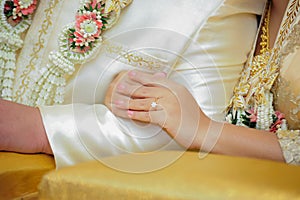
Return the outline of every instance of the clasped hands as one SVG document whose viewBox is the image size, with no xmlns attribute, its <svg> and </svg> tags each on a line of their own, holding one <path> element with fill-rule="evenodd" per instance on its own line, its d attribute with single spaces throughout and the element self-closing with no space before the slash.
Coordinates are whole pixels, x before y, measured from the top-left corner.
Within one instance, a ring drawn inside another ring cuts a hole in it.
<svg viewBox="0 0 300 200">
<path fill-rule="evenodd" d="M 171 80 L 167 79 L 165 73 L 159 73 L 151 74 L 144 72 L 134 70 L 127 72 L 121 72 L 111 83 L 106 93 L 105 101 L 105 105 L 117 116 L 143 122 L 156 124 L 163 128 L 166 132 L 180 144 L 186 148 L 191 149 L 200 149 L 200 147 L 209 124 L 210 120 L 202 111 L 188 90 L 183 86 Z"/>
</svg>

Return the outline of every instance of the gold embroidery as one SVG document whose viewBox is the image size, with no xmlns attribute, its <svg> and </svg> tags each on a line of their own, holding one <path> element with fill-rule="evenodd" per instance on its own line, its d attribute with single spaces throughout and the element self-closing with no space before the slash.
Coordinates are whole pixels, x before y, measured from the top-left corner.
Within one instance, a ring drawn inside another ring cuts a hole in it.
<svg viewBox="0 0 300 200">
<path fill-rule="evenodd" d="M 117 61 L 122 62 L 126 64 L 140 68 L 141 68 L 152 71 L 163 71 L 167 70 L 168 64 L 169 63 L 165 60 L 160 59 L 153 56 L 140 51 L 132 50 L 130 50 L 130 49 L 120 45 L 121 44 L 111 43 L 105 42 L 104 46 L 106 55 L 117 60 Z"/>
<path fill-rule="evenodd" d="M 41 28 L 38 32 L 40 34 L 36 37 L 38 38 L 37 42 L 33 45 L 33 53 L 29 55 L 31 58 L 29 63 L 25 68 L 25 69 L 20 77 L 22 83 L 17 90 L 16 93 L 15 97 L 14 97 L 16 102 L 23 103 L 22 101 L 22 97 L 27 89 L 28 89 L 30 81 L 30 78 L 29 73 L 36 69 L 35 68 L 37 60 L 38 60 L 40 51 L 44 48 L 45 40 L 45 34 L 46 36 L 48 30 L 53 24 L 52 20 L 53 10 L 61 0 L 51 0 L 48 7 L 44 11 L 45 18 L 42 23 Z"/>
<path fill-rule="evenodd" d="M 234 91 L 234 96 L 231 101 L 229 108 L 233 108 L 234 110 L 246 108 L 252 99 L 254 93 L 258 94 L 259 100 L 262 103 L 264 98 L 263 95 L 264 91 L 269 91 L 272 87 L 279 74 L 280 68 L 280 52 L 282 48 L 283 44 L 287 37 L 293 24 L 295 19 L 299 12 L 300 4 L 300 0 L 294 0 L 290 4 L 286 14 L 286 17 L 282 25 L 279 33 L 280 35 L 277 40 L 275 45 L 271 52 L 271 55 L 268 55 L 269 59 L 267 63 L 265 68 L 259 73 L 253 76 L 253 69 L 251 72 L 251 66 L 257 62 L 257 59 L 254 59 L 254 54 L 249 57 L 250 62 L 248 62 L 243 71 L 239 82 Z M 248 89 L 248 91 L 245 91 L 245 88 Z M 241 101 L 241 98 L 245 100 Z"/>
</svg>

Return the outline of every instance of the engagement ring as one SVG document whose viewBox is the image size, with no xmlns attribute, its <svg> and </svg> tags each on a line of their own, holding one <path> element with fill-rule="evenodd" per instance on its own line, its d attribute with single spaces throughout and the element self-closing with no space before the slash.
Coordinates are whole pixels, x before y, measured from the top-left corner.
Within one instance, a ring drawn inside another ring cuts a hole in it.
<svg viewBox="0 0 300 200">
<path fill-rule="evenodd" d="M 157 104 L 158 105 L 155 101 L 151 103 L 151 107 L 154 108 L 156 108 Z"/>
</svg>

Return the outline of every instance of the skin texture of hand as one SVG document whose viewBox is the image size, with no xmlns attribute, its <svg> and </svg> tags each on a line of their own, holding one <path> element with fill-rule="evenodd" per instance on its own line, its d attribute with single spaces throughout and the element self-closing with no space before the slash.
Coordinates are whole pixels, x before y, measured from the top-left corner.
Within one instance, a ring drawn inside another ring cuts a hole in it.
<svg viewBox="0 0 300 200">
<path fill-rule="evenodd" d="M 176 140 L 184 147 L 190 149 L 199 149 L 199 145 L 202 135 L 196 133 L 201 125 L 201 130 L 207 130 L 210 119 L 202 112 L 197 103 L 186 88 L 167 79 L 163 73 L 150 74 L 138 71 L 131 71 L 129 73 L 121 72 L 111 84 L 107 92 L 105 102 L 106 106 L 110 108 L 114 114 L 121 117 L 136 120 L 143 122 L 157 124 L 163 128 Z M 150 105 L 154 103 L 158 105 L 154 108 Z"/>
<path fill-rule="evenodd" d="M 49 144 L 38 108 L 35 108 L 11 102 L 0 99 L 0 151 L 9 151 L 25 153 L 42 153 L 53 154 Z"/>
<path fill-rule="evenodd" d="M 196 150 L 221 154 L 268 159 L 280 161 L 284 161 L 279 143 L 275 134 L 265 131 L 236 126 L 231 124 L 213 121 L 204 114 L 188 90 L 179 84 L 167 79 L 163 73 L 158 73 L 154 75 L 138 71 L 121 72 L 111 84 L 106 94 L 105 105 L 112 110 L 115 115 L 125 118 L 151 123 L 157 124 L 166 130 L 166 132 L 180 144 L 188 149 Z M 157 102 L 156 108 L 151 107 L 152 102 Z"/>
</svg>

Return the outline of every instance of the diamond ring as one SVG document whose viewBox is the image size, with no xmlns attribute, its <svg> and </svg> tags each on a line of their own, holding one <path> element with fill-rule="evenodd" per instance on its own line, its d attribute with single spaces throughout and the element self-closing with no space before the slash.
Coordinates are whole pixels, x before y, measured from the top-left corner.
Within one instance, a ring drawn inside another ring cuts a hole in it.
<svg viewBox="0 0 300 200">
<path fill-rule="evenodd" d="M 156 108 L 158 104 L 154 101 L 151 103 L 151 107 L 153 108 Z"/>
</svg>

